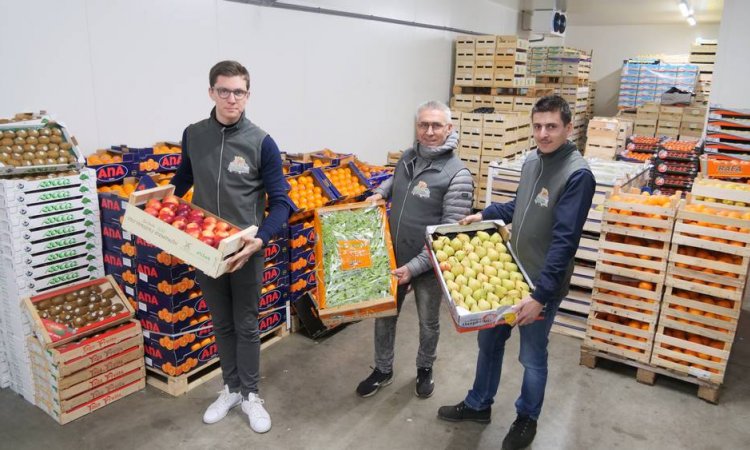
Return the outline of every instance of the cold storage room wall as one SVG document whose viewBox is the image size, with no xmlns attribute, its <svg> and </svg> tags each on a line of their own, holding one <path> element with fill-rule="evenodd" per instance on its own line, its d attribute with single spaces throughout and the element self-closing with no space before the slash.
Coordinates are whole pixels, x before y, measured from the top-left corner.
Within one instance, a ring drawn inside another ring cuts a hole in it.
<svg viewBox="0 0 750 450">
<path fill-rule="evenodd" d="M 145 146 L 160 140 L 178 140 L 185 125 L 206 117 L 212 105 L 207 93 L 209 67 L 220 59 L 238 59 L 250 69 L 252 82 L 248 111 L 250 117 L 275 137 L 283 151 L 311 151 L 324 147 L 343 152 L 355 152 L 370 162 L 385 163 L 385 152 L 406 148 L 413 139 L 413 112 L 418 103 L 432 98 L 448 101 L 452 78 L 452 32 L 253 6 L 222 0 L 65 0 L 13 0 L 0 4 L 0 59 L 5 67 L 0 73 L 0 117 L 27 110 L 48 109 L 64 120 L 80 141 L 85 152 L 114 144 Z M 381 2 L 332 0 L 295 3 L 498 34 L 516 34 L 518 23 L 518 10 L 485 0 L 410 0 Z"/>
</svg>

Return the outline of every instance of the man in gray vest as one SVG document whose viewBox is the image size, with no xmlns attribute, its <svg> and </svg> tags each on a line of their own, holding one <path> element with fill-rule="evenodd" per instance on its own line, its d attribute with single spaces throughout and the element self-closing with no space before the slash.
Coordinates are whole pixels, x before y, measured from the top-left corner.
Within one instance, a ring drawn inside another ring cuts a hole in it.
<svg viewBox="0 0 750 450">
<path fill-rule="evenodd" d="M 289 215 L 289 206 L 286 195 L 288 188 L 283 176 L 280 152 L 274 140 L 264 131 L 248 120 L 244 113 L 249 93 L 249 72 L 236 61 L 221 61 L 210 70 L 208 94 L 215 104 L 209 118 L 186 127 L 182 140 L 182 162 L 171 182 L 175 187 L 175 194 L 181 196 L 194 186 L 193 203 L 239 227 L 246 228 L 254 225 L 259 227 L 256 236 L 244 238 L 244 246 L 230 261 L 230 272 L 215 279 L 198 272 L 196 277 L 211 312 L 224 383 L 218 399 L 209 406 L 203 417 L 205 423 L 215 423 L 224 418 L 230 409 L 240 405 L 254 431 L 264 433 L 271 429 L 271 420 L 258 393 L 260 346 L 258 322 L 258 308 L 264 263 L 262 248 L 272 237 L 280 232 Z M 268 195 L 268 215 L 263 218 Z"/>
<path fill-rule="evenodd" d="M 542 409 L 547 376 L 547 353 L 548 337 L 558 306 L 568 291 L 574 264 L 574 257 L 591 204 L 595 188 L 595 179 L 586 161 L 568 137 L 572 129 L 570 109 L 566 101 L 557 94 L 541 98 L 532 109 L 533 134 L 538 147 L 537 151 L 529 155 L 524 163 L 515 200 L 502 204 L 492 204 L 482 212 L 464 218 L 461 223 L 466 224 L 483 220 L 501 219 L 507 223 L 513 223 L 511 242 L 519 261 L 534 283 L 534 291 L 517 305 L 517 319 L 520 335 L 520 361 L 524 368 L 521 393 L 515 404 L 517 416 L 503 442 L 502 449 L 521 449 L 530 445 L 536 433 L 537 421 Z M 502 325 L 478 332 L 479 351 L 474 384 L 464 400 L 456 405 L 440 407 L 438 414 L 439 418 L 450 421 L 472 421 L 489 424 L 491 417 L 491 407 L 499 386 L 505 343 L 511 334 L 511 325 Z M 544 317 L 537 320 L 541 312 Z"/>
<path fill-rule="evenodd" d="M 393 177 L 376 189 L 368 200 L 391 199 L 392 203 L 389 221 L 397 266 L 393 273 L 398 279 L 397 305 L 400 310 L 409 287 L 413 288 L 419 320 L 419 348 L 416 360 L 417 372 L 415 394 L 421 398 L 431 397 L 434 389 L 432 372 L 439 336 L 439 310 L 442 294 L 425 245 L 425 231 L 427 225 L 456 222 L 470 212 L 473 198 L 473 178 L 457 155 L 458 134 L 452 130 L 451 113 L 447 106 L 437 101 L 430 101 L 419 106 L 416 115 L 417 141 L 411 149 L 406 150 L 397 164 Z M 371 375 L 359 384 L 356 390 L 361 397 L 373 396 L 381 387 L 391 384 L 393 378 L 394 343 L 398 316 L 375 319 L 375 367 Z"/>
</svg>

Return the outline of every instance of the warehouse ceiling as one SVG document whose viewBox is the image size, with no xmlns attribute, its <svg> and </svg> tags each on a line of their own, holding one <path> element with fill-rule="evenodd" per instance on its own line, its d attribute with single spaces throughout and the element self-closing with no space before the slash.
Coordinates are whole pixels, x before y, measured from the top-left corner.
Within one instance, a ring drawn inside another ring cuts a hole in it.
<svg viewBox="0 0 750 450">
<path fill-rule="evenodd" d="M 568 22 L 570 26 L 620 25 L 663 24 L 686 24 L 678 8 L 678 0 L 541 0 L 523 0 L 522 9 L 527 10 L 552 8 L 557 4 L 567 4 Z M 694 14 L 698 24 L 705 23 L 720 23 L 724 0 L 687 0 L 694 10 Z M 507 0 L 492 0 L 509 7 Z"/>
</svg>

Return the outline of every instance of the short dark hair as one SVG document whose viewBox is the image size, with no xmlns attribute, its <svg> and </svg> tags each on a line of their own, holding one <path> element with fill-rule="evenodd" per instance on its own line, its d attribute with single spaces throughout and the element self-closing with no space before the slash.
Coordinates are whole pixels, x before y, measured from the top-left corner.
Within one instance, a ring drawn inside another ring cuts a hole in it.
<svg viewBox="0 0 750 450">
<path fill-rule="evenodd" d="M 532 109 L 531 115 L 533 119 L 534 113 L 541 112 L 554 112 L 559 111 L 561 116 L 562 121 L 565 127 L 566 126 L 571 123 L 572 115 L 568 102 L 562 97 L 556 94 L 552 94 L 541 98 L 536 102 Z"/>
<path fill-rule="evenodd" d="M 226 60 L 217 63 L 210 69 L 209 77 L 210 87 L 214 86 L 219 76 L 233 77 L 234 76 L 242 76 L 246 82 L 246 88 L 249 89 L 250 81 L 249 71 L 242 65 L 238 61 Z"/>
</svg>

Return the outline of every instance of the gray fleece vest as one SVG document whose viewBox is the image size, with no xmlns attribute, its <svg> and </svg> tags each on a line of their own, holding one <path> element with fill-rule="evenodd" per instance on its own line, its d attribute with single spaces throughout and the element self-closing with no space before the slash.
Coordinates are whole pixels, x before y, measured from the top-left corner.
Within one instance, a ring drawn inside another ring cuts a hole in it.
<svg viewBox="0 0 750 450">
<path fill-rule="evenodd" d="M 252 123 L 243 115 L 238 123 L 227 128 L 215 120 L 213 110 L 211 117 L 188 127 L 186 140 L 194 178 L 194 188 L 193 203 L 202 208 L 242 228 L 260 224 L 263 218 L 266 200 L 265 190 L 260 172 L 261 162 L 261 144 L 267 133 Z"/>
<path fill-rule="evenodd" d="M 568 142 L 552 154 L 546 155 L 535 152 L 528 156 L 523 166 L 517 193 L 512 225 L 511 242 L 518 258 L 532 281 L 536 282 L 541 274 L 552 237 L 555 207 L 570 176 L 576 171 L 589 168 L 588 164 L 572 143 Z M 573 272 L 574 260 L 570 260 L 561 290 L 555 297 L 560 300 L 567 294 L 569 282 Z"/>
<path fill-rule="evenodd" d="M 391 199 L 392 203 L 389 223 L 398 268 L 402 266 L 419 254 L 425 245 L 425 236 L 426 226 L 439 224 L 443 214 L 443 199 L 455 175 L 465 167 L 453 150 L 433 159 L 427 167 L 415 173 L 416 153 L 414 149 L 408 149 L 394 171 Z"/>
</svg>

